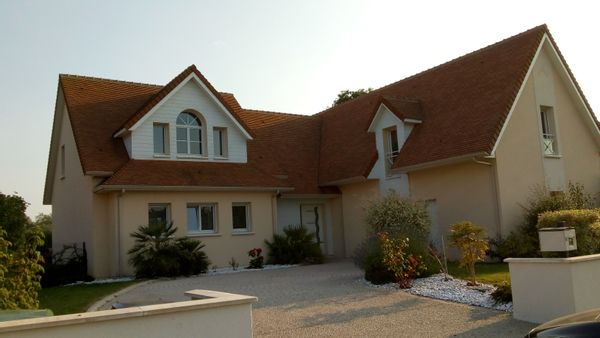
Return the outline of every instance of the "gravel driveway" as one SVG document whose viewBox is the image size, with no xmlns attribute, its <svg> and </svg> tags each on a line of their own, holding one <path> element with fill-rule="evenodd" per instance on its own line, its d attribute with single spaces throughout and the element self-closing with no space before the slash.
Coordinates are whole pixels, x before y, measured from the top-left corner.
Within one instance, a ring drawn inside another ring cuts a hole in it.
<svg viewBox="0 0 600 338">
<path fill-rule="evenodd" d="M 259 301 L 253 308 L 254 332 L 255 337 L 521 337 L 535 325 L 530 323 L 514 320 L 509 313 L 415 296 L 396 290 L 377 289 L 363 284 L 361 271 L 354 267 L 351 261 L 344 260 L 321 265 L 301 266 L 275 270 L 242 272 L 238 273 L 154 281 L 132 288 L 117 296 L 103 308 L 110 307 L 110 303 L 118 302 L 127 305 L 140 305 L 190 300 L 183 295 L 185 291 L 198 288 L 257 296 Z"/>
</svg>

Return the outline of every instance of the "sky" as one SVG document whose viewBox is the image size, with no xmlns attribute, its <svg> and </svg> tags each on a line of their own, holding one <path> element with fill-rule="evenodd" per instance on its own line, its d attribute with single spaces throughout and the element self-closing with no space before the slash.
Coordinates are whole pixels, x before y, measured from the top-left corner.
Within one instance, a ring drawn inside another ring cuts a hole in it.
<svg viewBox="0 0 600 338">
<path fill-rule="evenodd" d="M 189 65 L 195 64 L 218 91 L 233 92 L 243 107 L 300 114 L 314 114 L 328 107 L 341 90 L 383 86 L 542 24 L 546 23 L 593 109 L 600 112 L 600 46 L 597 41 L 600 28 L 594 1 L 376 1 L 310 1 L 111 1 L 54 1 L 0 0 L 0 150 L 3 155 L 0 168 L 0 192 L 8 194 L 18 193 L 30 204 L 26 213 L 32 218 L 40 212 L 49 213 L 52 208 L 42 205 L 42 199 L 59 73 L 65 73 L 164 85 Z"/>
</svg>

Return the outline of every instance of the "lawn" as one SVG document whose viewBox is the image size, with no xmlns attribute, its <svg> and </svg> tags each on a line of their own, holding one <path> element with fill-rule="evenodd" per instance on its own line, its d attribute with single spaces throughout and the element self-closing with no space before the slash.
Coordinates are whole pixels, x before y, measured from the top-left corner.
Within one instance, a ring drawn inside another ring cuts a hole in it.
<svg viewBox="0 0 600 338">
<path fill-rule="evenodd" d="M 475 268 L 476 272 L 476 281 L 489 284 L 498 284 L 503 281 L 510 281 L 510 277 L 507 263 L 477 263 Z M 468 279 L 468 270 L 464 267 L 461 268 L 457 262 L 449 262 L 448 265 L 449 274 L 456 278 L 464 279 Z"/>
<path fill-rule="evenodd" d="M 55 315 L 67 314 L 85 312 L 89 306 L 102 298 L 129 286 L 139 282 L 140 281 L 129 281 L 127 282 L 120 282 L 101 284 L 81 284 L 77 285 L 53 287 L 41 289 L 39 293 L 40 309 L 48 308 L 52 310 Z"/>
</svg>

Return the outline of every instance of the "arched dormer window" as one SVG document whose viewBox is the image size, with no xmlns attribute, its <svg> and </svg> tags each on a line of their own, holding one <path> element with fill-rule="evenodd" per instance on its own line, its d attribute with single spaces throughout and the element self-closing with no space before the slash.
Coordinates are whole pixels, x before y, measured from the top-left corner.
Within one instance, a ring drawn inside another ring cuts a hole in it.
<svg viewBox="0 0 600 338">
<path fill-rule="evenodd" d="M 202 124 L 199 118 L 192 113 L 188 112 L 183 112 L 178 115 L 176 122 L 176 136 L 177 152 L 178 154 L 197 155 L 202 155 L 203 146 L 202 131 Z"/>
</svg>

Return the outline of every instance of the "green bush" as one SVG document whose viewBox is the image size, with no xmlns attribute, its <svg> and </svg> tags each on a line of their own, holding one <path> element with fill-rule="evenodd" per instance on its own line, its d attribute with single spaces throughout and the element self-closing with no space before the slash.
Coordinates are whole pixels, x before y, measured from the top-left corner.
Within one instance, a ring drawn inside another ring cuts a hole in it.
<svg viewBox="0 0 600 338">
<path fill-rule="evenodd" d="M 594 200 L 592 196 L 586 193 L 583 185 L 576 183 L 569 182 L 567 192 L 550 192 L 547 188 L 538 187 L 534 188 L 531 195 L 528 199 L 524 208 L 523 222 L 516 231 L 513 231 L 508 235 L 500 240 L 491 240 L 492 248 L 490 255 L 502 259 L 509 257 L 540 257 L 538 230 L 537 226 L 539 215 L 544 212 L 551 211 L 578 209 L 589 209 L 594 207 Z"/>
<path fill-rule="evenodd" d="M 496 304 L 503 304 L 507 303 L 512 302 L 512 294 L 511 285 L 509 282 L 505 281 L 495 286 L 497 287 L 496 288 L 491 294 L 492 299 L 494 300 Z"/>
<path fill-rule="evenodd" d="M 409 238 L 410 243 L 407 253 L 415 257 L 421 257 L 423 263 L 426 268 L 420 275 L 424 277 L 436 272 L 439 266 L 433 257 L 429 253 L 429 237 L 431 226 L 431 222 L 424 204 L 400 198 L 390 191 L 387 195 L 371 202 L 366 211 L 366 220 L 369 236 L 354 252 L 355 264 L 365 271 L 365 278 L 374 284 L 392 282 L 394 278 L 385 267 L 382 261 L 382 253 L 380 244 L 376 239 L 376 234 L 382 231 L 386 231 L 392 239 Z"/>
<path fill-rule="evenodd" d="M 378 239 L 380 243 L 383 254 L 383 263 L 387 269 L 393 273 L 395 282 L 399 285 L 400 288 L 410 288 L 412 284 L 412 280 L 418 276 L 419 276 L 421 271 L 426 270 L 426 268 L 422 263 L 421 257 L 415 256 L 408 253 L 409 243 L 409 238 L 391 238 L 386 232 L 382 231 L 377 234 Z"/>
<path fill-rule="evenodd" d="M 265 239 L 265 243 L 269 251 L 267 263 L 272 264 L 298 264 L 302 263 L 311 264 L 319 264 L 324 262 L 324 257 L 319 244 L 315 242 L 315 237 L 314 233 L 309 233 L 307 229 L 300 225 L 295 226 L 288 226 L 284 231 L 284 235 L 274 234 L 271 242 Z"/>
<path fill-rule="evenodd" d="M 140 226 L 137 231 L 130 235 L 135 239 L 135 244 L 133 248 L 129 250 L 130 258 L 130 262 L 134 267 L 137 278 L 169 277 L 202 273 L 206 272 L 210 263 L 206 255 L 201 249 L 205 246 L 200 242 L 186 237 L 177 239 L 173 236 L 177 229 L 171 223 L 166 225 L 158 224 Z"/>
<path fill-rule="evenodd" d="M 563 226 L 574 227 L 576 232 L 577 248 L 575 255 L 588 255 L 600 253 L 600 209 L 584 209 L 580 210 L 565 210 L 545 212 L 539 215 L 538 228 L 558 227 Z"/>
<path fill-rule="evenodd" d="M 394 281 L 394 273 L 387 268 L 383 262 L 383 252 L 379 241 L 376 236 L 370 236 L 361 243 L 353 253 L 353 258 L 355 265 L 365 272 L 364 278 L 373 284 L 378 285 L 389 283 Z"/>
</svg>

